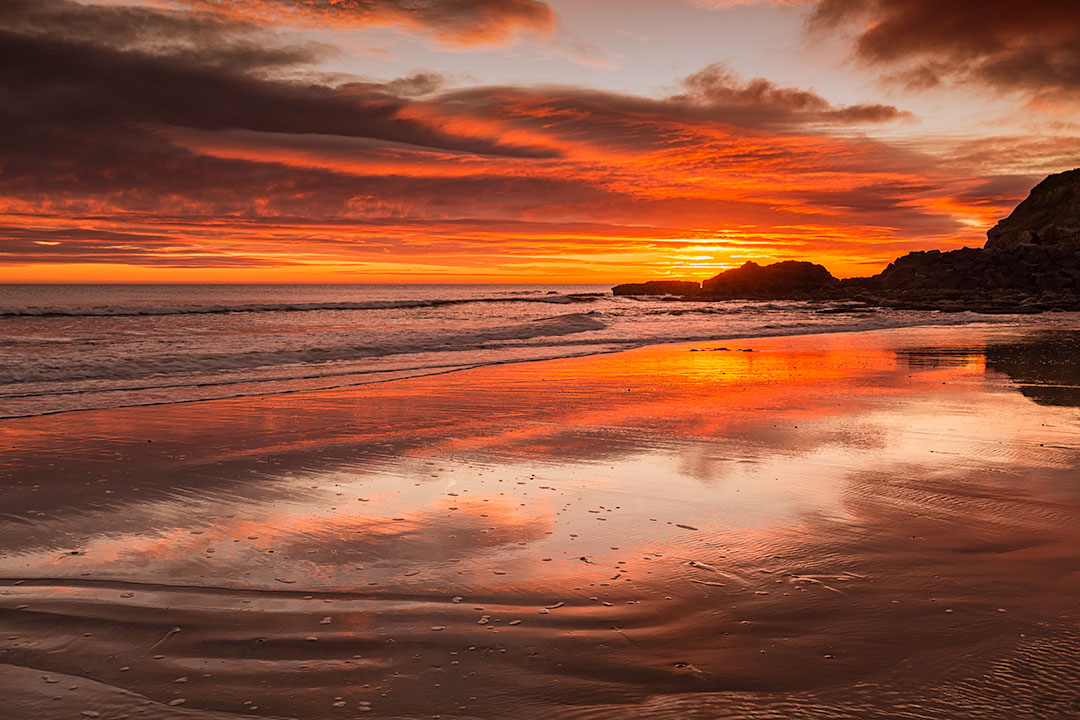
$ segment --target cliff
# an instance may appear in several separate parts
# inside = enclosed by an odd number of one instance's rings
[[[966,248],[949,252],[932,251],[912,253],[897,259],[878,275],[868,278],[855,278],[842,281],[841,286],[848,295],[887,306],[950,310],[966,309],[996,312],[1024,312],[1040,310],[1080,308],[1080,247],[1019,245],[1011,248],[993,249]]]
[[[1035,312],[1055,309],[1080,311],[1080,169],[1052,175],[1040,182],[1012,213],[989,230],[985,248],[965,248],[949,252],[933,251],[911,253],[895,260],[876,276],[838,281],[824,267],[807,262],[787,261],[764,266],[751,262],[702,282],[699,290],[696,283],[651,283],[617,286],[615,294],[650,294],[638,289],[664,285],[664,292],[698,300],[731,299],[792,299],[805,300],[852,299],[866,303],[899,308],[1001,312]]]
[[[989,250],[1010,249],[1026,245],[1032,245],[1080,248],[1080,168],[1049,176],[1034,188],[1026,199],[1006,218],[1001,221],[987,232],[988,240],[984,248]]]

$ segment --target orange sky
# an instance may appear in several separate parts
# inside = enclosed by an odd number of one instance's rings
[[[962,0],[941,8],[927,0],[790,0],[776,3],[674,0],[670,3],[553,0],[382,0],[324,3],[311,0],[16,0],[0,8],[0,91],[6,99],[0,122],[0,281],[17,282],[614,282],[662,277],[703,278],[747,260],[805,259],[823,263],[837,276],[869,275],[908,250],[982,245],[986,229],[1008,212],[1043,175],[1080,166],[1080,125],[1075,120],[1080,16],[1069,2],[1050,0],[1020,13],[1011,2]]]

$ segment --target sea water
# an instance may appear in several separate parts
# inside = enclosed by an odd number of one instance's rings
[[[614,297],[608,286],[573,285],[0,285],[0,417],[27,416],[83,409],[182,402],[333,387],[385,381],[499,363],[530,361],[619,351],[648,344],[986,321],[985,316],[856,308],[834,303],[780,302],[689,302],[668,298]]]

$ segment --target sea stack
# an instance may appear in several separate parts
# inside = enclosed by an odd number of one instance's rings
[[[714,299],[797,299],[826,297],[836,295],[839,289],[839,281],[823,266],[803,261],[785,261],[763,266],[750,261],[737,268],[723,272],[702,282],[702,296]]]

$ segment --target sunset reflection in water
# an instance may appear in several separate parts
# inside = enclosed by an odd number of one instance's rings
[[[690,711],[769,717],[777,700],[858,713],[878,708],[897,683],[930,713],[949,697],[1024,703],[1008,669],[1017,663],[1066,667],[1078,659],[1049,640],[1078,630],[1066,607],[1077,592],[1080,416],[1066,379],[1019,377],[1024,353],[1049,353],[1039,336],[999,329],[923,330],[659,347],[584,359],[504,366],[344,390],[68,414],[2,422],[2,472],[11,486],[0,537],[0,660],[134,690],[161,704],[182,696],[188,710],[245,712],[257,682],[259,714],[323,718],[336,701],[373,714],[490,717],[589,717],[632,702],[641,716],[680,717]]]

